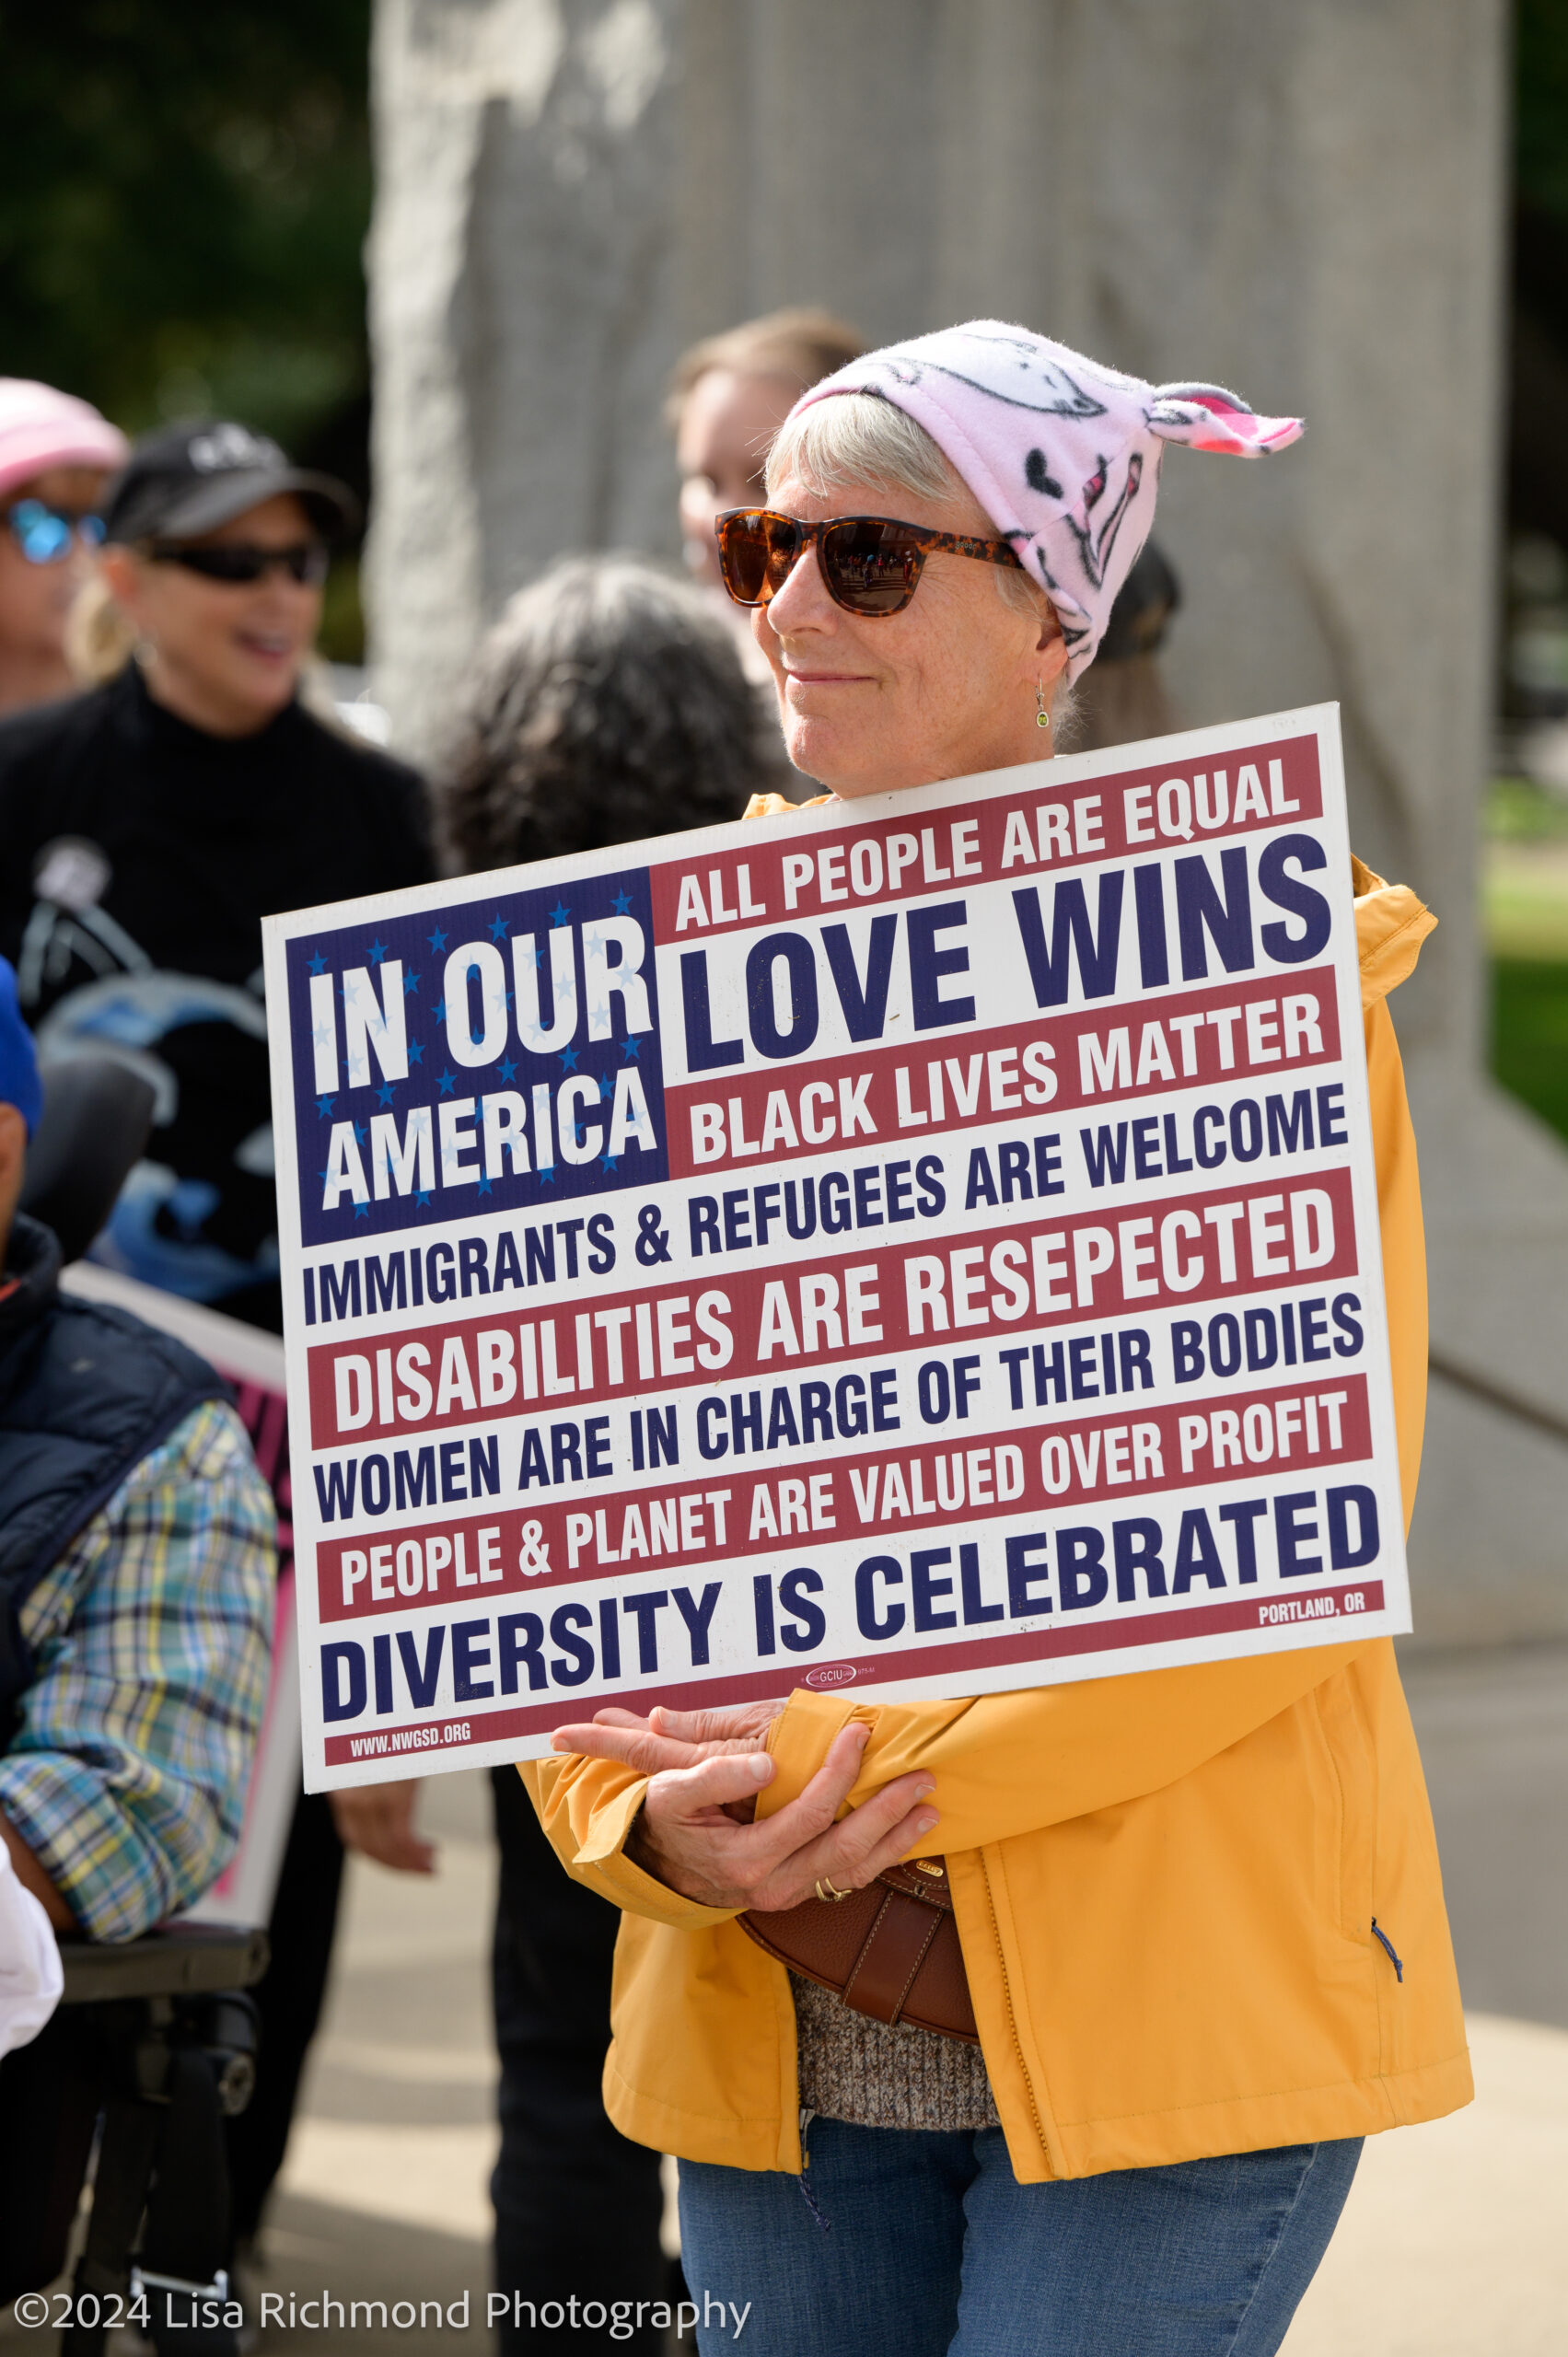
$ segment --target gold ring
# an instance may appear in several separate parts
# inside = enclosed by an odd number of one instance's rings
[[[841,1890],[825,1877],[816,1880],[815,1889],[818,1898],[824,1902],[840,1902],[854,1895],[853,1890]]]

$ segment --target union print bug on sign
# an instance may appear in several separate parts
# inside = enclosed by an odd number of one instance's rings
[[[1326,707],[273,919],[267,942],[287,1329],[308,1781],[311,1789],[544,1753],[552,1726],[604,1705],[770,1697],[797,1684],[886,1696],[973,1693],[1400,1631],[1410,1626],[1337,714]]]

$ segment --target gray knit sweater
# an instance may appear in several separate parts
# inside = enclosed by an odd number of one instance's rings
[[[913,2130],[970,2131],[1000,2124],[981,2049],[965,2042],[905,2025],[884,2025],[849,2007],[836,1993],[792,1973],[797,2028],[799,2104],[803,2110],[857,2125]]]

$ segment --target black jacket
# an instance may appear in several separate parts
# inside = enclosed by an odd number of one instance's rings
[[[87,1044],[125,1056],[154,1081],[160,1097],[148,1156],[131,1176],[101,1248],[103,1257],[145,1282],[275,1327],[278,1321],[270,1097],[261,970],[261,915],[422,882],[433,873],[419,776],[407,767],[327,727],[296,703],[251,737],[222,740],[189,726],[152,702],[134,665],[104,689],[0,723],[0,949],[17,964],[22,1011],[37,1035],[41,1058]]]

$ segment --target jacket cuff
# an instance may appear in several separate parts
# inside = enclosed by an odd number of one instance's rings
[[[691,1899],[657,1880],[627,1856],[624,1846],[642,1807],[647,1781],[640,1778],[595,1810],[591,1833],[572,1862],[574,1874],[623,1910],[679,1930],[693,1930],[730,1921],[738,1910],[711,1908]]]
[[[835,1736],[856,1713],[856,1705],[849,1694],[821,1695],[796,1688],[769,1731],[767,1748],[775,1765],[775,1777],[758,1797],[757,1817],[770,1817],[797,1798],[821,1767]]]

